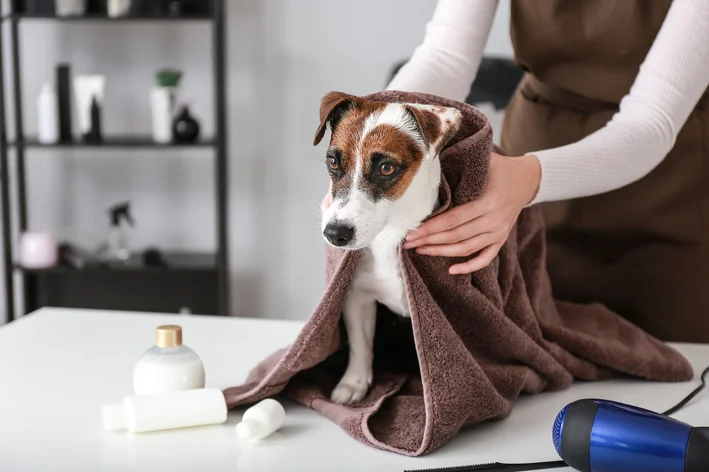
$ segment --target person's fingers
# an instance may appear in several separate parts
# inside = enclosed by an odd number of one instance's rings
[[[488,219],[484,215],[469,221],[465,222],[459,226],[449,230],[435,233],[410,241],[405,241],[403,245],[403,249],[409,249],[432,245],[453,244],[461,242],[479,235],[490,231]]]
[[[320,205],[321,211],[323,213],[325,213],[330,206],[332,202],[332,197],[330,193],[327,193]]]
[[[429,246],[425,246],[417,249],[417,253],[432,256],[460,257],[469,256],[494,243],[496,237],[491,233],[484,233],[454,244],[446,244]]]
[[[407,234],[406,241],[412,241],[431,234],[450,230],[457,227],[466,222],[474,219],[483,214],[482,207],[478,202],[471,202],[453,208],[438,215],[425,222],[420,226]]]
[[[466,262],[454,265],[449,268],[449,273],[454,274],[469,274],[487,267],[494,259],[497,255],[502,245],[500,242],[489,246],[483,250],[474,258]]]

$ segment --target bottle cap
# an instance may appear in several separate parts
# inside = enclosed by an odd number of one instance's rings
[[[251,439],[257,436],[260,424],[254,420],[246,419],[236,425],[235,431],[238,438],[243,439]]]
[[[103,405],[101,409],[101,416],[103,429],[107,431],[123,430],[127,428],[126,410],[123,404],[117,404],[113,405]]]
[[[158,347],[175,347],[182,344],[182,330],[180,326],[176,325],[163,325],[156,328],[155,337],[155,342]]]

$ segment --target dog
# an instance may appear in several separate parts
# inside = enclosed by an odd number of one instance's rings
[[[398,257],[398,251],[408,232],[416,228],[437,207],[441,176],[440,151],[461,126],[462,114],[456,108],[408,103],[383,103],[339,92],[330,92],[321,99],[320,124],[316,132],[314,146],[321,141],[327,128],[332,132],[325,160],[331,181],[331,206],[322,214],[321,230],[326,243],[341,249],[361,252],[361,257],[344,301],[343,318],[349,344],[349,360],[343,376],[331,393],[331,401],[340,404],[355,404],[365,398],[372,384],[373,343],[375,331],[377,302],[383,305],[397,315],[410,318],[410,310]]]

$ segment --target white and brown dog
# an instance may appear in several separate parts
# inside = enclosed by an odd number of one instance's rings
[[[398,258],[398,249],[408,232],[416,228],[436,208],[441,180],[440,150],[459,129],[462,115],[457,109],[428,105],[371,101],[339,92],[331,92],[322,99],[320,111],[320,125],[315,137],[315,145],[320,142],[328,125],[332,133],[326,161],[331,178],[332,203],[322,216],[323,235],[329,244],[347,250],[361,250],[362,254],[344,303],[343,316],[349,343],[349,361],[344,375],[331,394],[331,401],[342,404],[356,403],[365,397],[372,383],[373,347],[377,301],[399,316],[409,317],[410,312]]]

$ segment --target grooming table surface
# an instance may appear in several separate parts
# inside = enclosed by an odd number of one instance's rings
[[[284,400],[287,416],[283,429],[260,443],[240,443],[233,430],[244,409],[231,410],[227,424],[140,434],[103,432],[100,422],[100,406],[107,403],[120,403],[124,396],[132,394],[132,368],[143,351],[153,345],[153,329],[160,324],[181,324],[185,343],[196,351],[205,363],[207,387],[224,388],[242,383],[250,369],[261,359],[292,341],[303,324],[299,322],[256,319],[44,308],[0,328],[0,471],[106,470],[287,472],[291,471],[388,472],[489,462],[519,462],[557,460],[550,437],[554,417],[563,406],[577,398],[594,397],[624,402],[660,411],[675,404],[698,385],[697,381],[679,384],[660,384],[629,380],[577,384],[565,391],[521,397],[509,419],[465,430],[448,445],[427,457],[409,458],[377,450],[354,441],[336,425],[315,412]],[[674,417],[696,425],[709,425],[709,391],[703,392]],[[692,362],[697,377],[709,362],[709,345],[674,345]]]

